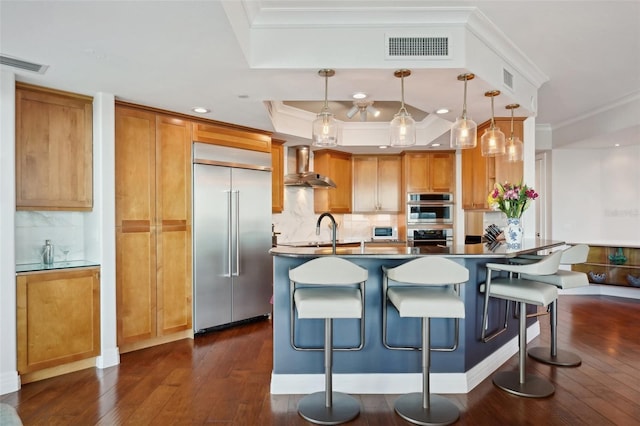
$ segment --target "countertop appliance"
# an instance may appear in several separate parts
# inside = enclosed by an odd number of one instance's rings
[[[371,241],[398,241],[398,235],[397,228],[390,226],[372,226],[372,232]]]
[[[409,193],[407,196],[407,225],[424,224],[451,224],[455,215],[454,198],[452,193]]]
[[[271,234],[271,154],[195,142],[193,146],[193,181],[194,315],[194,332],[198,333],[245,320],[269,315],[271,311],[270,299],[272,294],[272,260],[269,252],[272,243]]]

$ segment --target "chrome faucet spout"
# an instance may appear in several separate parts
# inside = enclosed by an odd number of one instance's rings
[[[327,217],[331,220],[332,224],[332,252],[335,256],[336,252],[337,227],[335,219],[330,212],[323,212],[319,217],[316,224],[316,235],[320,235],[320,225],[323,218]]]

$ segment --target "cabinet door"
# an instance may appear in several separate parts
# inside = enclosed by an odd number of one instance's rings
[[[191,122],[166,116],[157,116],[156,129],[156,227],[157,275],[156,279],[157,293],[157,335],[160,336],[191,328],[192,284],[191,225]]]
[[[353,212],[370,212],[377,211],[379,207],[377,198],[378,186],[378,159],[374,156],[353,156]]]
[[[400,156],[373,155],[375,156],[353,156],[353,199],[355,212],[400,212],[401,163]]]
[[[405,187],[406,192],[430,192],[429,177],[429,158],[427,153],[406,153],[404,157],[405,179],[406,184]]]
[[[284,209],[284,145],[284,141],[272,139],[271,149],[272,159],[272,213],[281,213]]]
[[[60,92],[21,84],[16,84],[16,206],[18,210],[65,210],[88,211],[92,210],[92,98]]]
[[[23,374],[100,355],[100,301],[99,268],[83,268],[78,269],[17,275],[17,341],[18,373]]]
[[[316,172],[330,177],[336,183],[336,188],[332,189],[314,189],[314,209],[317,213],[327,211],[337,213],[351,213],[352,189],[352,173],[351,154],[336,151],[325,150],[314,152],[314,168]]]
[[[454,192],[454,169],[455,165],[454,160],[454,155],[450,153],[434,153],[429,155],[430,159],[429,166],[429,187],[431,192]]]
[[[401,199],[400,195],[401,191],[401,177],[402,165],[400,156],[380,156],[378,159],[378,167],[377,188],[379,211],[386,212],[399,212],[401,209]]]
[[[119,345],[148,339],[156,335],[156,182],[155,175],[156,143],[156,121],[155,114],[121,106],[116,107],[115,140],[116,240],[116,294],[117,316],[117,339]]]

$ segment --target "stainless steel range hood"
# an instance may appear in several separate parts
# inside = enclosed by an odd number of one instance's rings
[[[328,177],[319,174],[309,170],[309,160],[310,150],[308,146],[295,146],[296,156],[296,173],[286,174],[284,180],[284,185],[289,186],[299,186],[317,188],[335,188],[336,184]]]

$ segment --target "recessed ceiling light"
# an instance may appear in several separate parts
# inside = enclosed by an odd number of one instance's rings
[[[363,92],[357,92],[352,95],[353,99],[355,99],[359,100],[367,98],[367,94]]]
[[[447,108],[443,108],[445,107],[441,108],[440,108],[436,110],[436,114],[445,114],[449,112],[450,110]]]
[[[621,144],[617,143],[613,145],[616,147],[619,147],[620,145]]]
[[[209,109],[202,107],[194,107],[193,106],[192,111],[200,114],[204,114],[210,112],[210,109]]]
[[[439,143],[434,143],[430,145],[433,147],[439,147],[442,145]]]
[[[379,146],[379,149],[386,149],[389,147],[386,145],[383,145]]]

